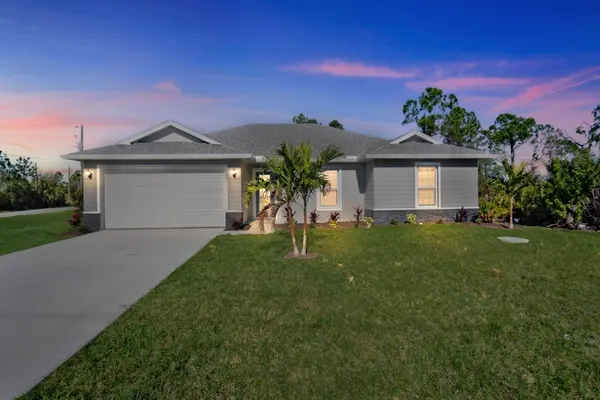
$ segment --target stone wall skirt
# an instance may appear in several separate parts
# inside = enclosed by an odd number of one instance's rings
[[[88,229],[90,231],[97,231],[101,229],[101,214],[99,213],[83,213],[83,220],[82,222],[84,227]]]
[[[235,220],[242,220],[243,218],[243,213],[244,212],[241,211],[237,212],[226,212],[226,223],[225,230],[233,230],[232,225]]]
[[[376,224],[389,224],[392,219],[396,218],[400,223],[404,223],[407,219],[407,214],[416,214],[418,222],[434,222],[440,218],[442,218],[447,221],[453,221],[455,220],[458,209],[425,209],[403,210],[375,210],[365,209],[365,216],[373,217]],[[469,208],[471,209],[466,209],[468,213],[468,219],[469,221],[475,218],[478,212],[478,208]]]

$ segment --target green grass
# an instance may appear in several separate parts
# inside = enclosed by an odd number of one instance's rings
[[[508,231],[461,225],[399,226],[312,232],[312,250],[320,254],[314,260],[283,260],[290,247],[284,233],[267,236],[220,236],[186,263],[77,354],[31,391],[25,398],[212,399],[385,399],[430,398],[435,399],[598,398],[600,391],[600,235],[589,233],[526,229],[515,232],[532,240],[528,245],[505,244],[494,238]]]
[[[72,211],[62,211],[53,213],[33,215],[27,215],[4,218],[0,218],[0,255],[23,250],[49,243],[61,240],[68,238],[59,234],[72,230],[66,222],[72,214]]]

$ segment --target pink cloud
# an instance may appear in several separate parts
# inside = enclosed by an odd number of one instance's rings
[[[518,78],[490,77],[475,76],[469,77],[455,77],[436,80],[415,81],[406,83],[406,86],[412,90],[420,91],[427,87],[434,87],[446,90],[458,90],[472,88],[492,88],[523,85],[529,83],[530,79]]]
[[[529,86],[527,89],[516,96],[507,99],[494,108],[494,111],[499,112],[526,105],[537,99],[543,98],[584,84],[595,80],[600,79],[600,66],[596,66],[567,76],[544,83]]]
[[[181,93],[181,88],[172,80],[168,80],[166,81],[160,82],[154,85],[154,89],[162,92],[171,93]]]
[[[271,120],[258,110],[246,109],[235,103],[235,99],[213,97],[173,90],[164,90],[171,86],[158,84],[144,90],[83,91],[24,92],[0,90],[0,150],[10,154],[34,157],[43,165],[54,167],[66,165],[66,161],[60,159],[59,155],[76,151],[74,135],[78,132],[73,126],[81,124],[85,126],[86,148],[90,148],[113,144],[155,124],[168,119],[178,120],[201,131],[211,131],[239,124]]]
[[[282,70],[313,74],[322,74],[343,77],[377,78],[400,79],[415,77],[418,74],[413,70],[404,70],[389,68],[391,67],[366,65],[359,62],[350,62],[338,60],[327,60],[317,63],[312,63],[293,65],[283,67]]]

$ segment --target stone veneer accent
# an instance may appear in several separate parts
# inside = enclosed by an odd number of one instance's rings
[[[99,213],[89,214],[91,213],[84,213],[82,219],[82,223],[85,228],[86,228],[90,231],[99,231],[101,228],[101,214]]]
[[[243,212],[241,211],[239,212],[226,212],[225,219],[226,217],[226,223],[225,230],[233,230],[232,225],[233,221],[237,219],[239,219],[238,220],[243,218]]]
[[[399,223],[404,223],[407,219],[407,214],[415,214],[417,217],[417,222],[435,222],[437,219],[442,218],[447,221],[454,221],[459,208],[455,209],[425,209],[403,210],[379,210],[375,211],[368,209],[365,210],[365,216],[374,218],[374,224],[389,224],[392,219],[396,218]],[[478,212],[478,208],[468,208],[468,221],[475,219]]]

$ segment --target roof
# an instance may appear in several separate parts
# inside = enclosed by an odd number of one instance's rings
[[[251,158],[253,154],[248,154],[228,146],[193,142],[150,142],[152,143],[119,144],[86,150],[79,152],[66,155],[62,157],[74,160],[113,159],[186,159]]]
[[[478,159],[493,158],[493,155],[468,148],[455,146],[441,143],[435,144],[412,141],[398,144],[393,144],[389,143],[381,147],[372,150],[365,154],[365,158],[369,159],[384,158],[406,158],[410,159],[421,158],[465,158]]]
[[[405,142],[410,139],[412,140],[416,139],[432,144],[441,144],[442,142],[430,136],[425,134],[419,130],[415,129],[389,142],[391,144],[397,144]]]
[[[362,159],[387,158],[466,158],[477,159],[492,158],[492,155],[470,149],[444,144],[416,130],[392,140],[314,124],[287,124],[283,123],[261,124],[251,124],[218,131],[210,134],[201,134],[181,124],[168,120],[117,144],[64,155],[63,158],[73,160],[105,160],[116,159],[129,160],[208,159],[254,159],[260,162],[261,158],[273,155],[282,142],[294,145],[304,142],[309,142],[315,151],[319,152],[329,145],[336,145],[346,157],[338,161],[358,162]],[[181,130],[184,135],[192,135],[194,141],[151,141],[168,130],[169,126]]]
[[[337,145],[346,156],[362,156],[366,151],[386,144],[389,140],[381,138],[325,126],[313,124],[265,123],[261,124],[250,124],[220,131],[209,134],[210,137],[223,144],[261,156],[271,156],[282,142],[295,145],[304,142],[309,142],[315,151],[320,151],[329,145]]]

